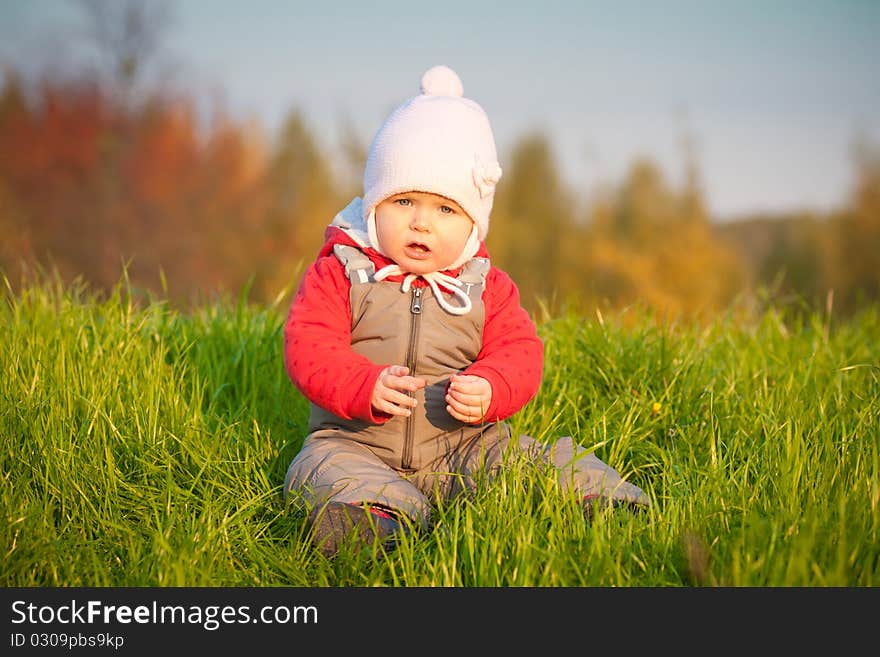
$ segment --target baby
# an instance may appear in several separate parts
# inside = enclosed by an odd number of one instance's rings
[[[473,487],[477,472],[497,473],[510,446],[557,468],[563,486],[576,491],[589,515],[596,505],[642,508],[650,504],[646,494],[567,436],[547,446],[526,435],[514,436],[506,421],[536,395],[543,370],[543,345],[510,277],[492,264],[485,243],[496,185],[502,176],[489,119],[479,104],[465,97],[459,76],[446,66],[435,66],[422,75],[421,93],[395,108],[372,140],[364,173],[363,197],[355,198],[326,228],[324,246],[304,275],[285,323],[284,364],[293,383],[311,402],[308,436],[286,472],[285,494],[297,491],[310,505],[311,536],[321,552],[332,557],[345,541],[393,543],[394,535],[410,526],[428,527],[433,496],[447,498]]]

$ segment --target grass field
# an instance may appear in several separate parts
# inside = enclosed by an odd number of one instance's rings
[[[13,293],[8,284],[0,315],[0,425],[3,482],[0,505],[1,584],[5,586],[489,586],[751,587],[830,586],[875,587],[880,585],[880,310],[873,305],[847,321],[790,307],[771,307],[743,320],[731,314],[706,324],[658,323],[634,312],[611,317],[566,315],[539,321],[546,354],[544,383],[536,399],[511,421],[517,430],[545,440],[569,434],[650,494],[655,504],[648,514],[611,513],[586,523],[577,505],[560,495],[551,476],[514,463],[498,480],[482,483],[474,495],[438,506],[430,532],[406,538],[388,558],[367,550],[327,560],[308,543],[302,510],[282,501],[284,471],[304,438],[308,406],[286,377],[281,358],[284,308],[251,305],[241,300],[218,301],[184,314],[158,299],[136,304],[124,283],[113,295],[98,296],[82,285],[65,286],[47,278]]]

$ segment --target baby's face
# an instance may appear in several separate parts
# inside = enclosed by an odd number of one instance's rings
[[[457,203],[439,195],[421,192],[407,192],[390,197],[379,204],[375,210],[377,238],[382,251],[406,272],[419,275],[446,269],[460,257],[474,226],[473,222]]]

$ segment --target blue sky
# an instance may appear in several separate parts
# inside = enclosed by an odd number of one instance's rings
[[[618,183],[636,156],[647,156],[658,162],[673,185],[678,183],[682,169],[682,135],[691,133],[709,207],[721,219],[749,211],[826,210],[844,203],[853,180],[852,142],[858,132],[880,141],[880,1],[874,0],[726,2],[671,0],[652,2],[478,2],[316,2],[179,0],[167,3],[173,19],[163,44],[164,73],[168,81],[204,99],[220,99],[235,117],[257,119],[271,136],[288,112],[298,107],[330,153],[337,146],[339,125],[346,120],[366,143],[392,107],[417,92],[422,71],[443,62],[460,73],[467,96],[481,103],[492,121],[502,160],[518,138],[538,129],[549,135],[566,180],[587,198],[596,183]],[[75,47],[76,3],[69,0],[0,0],[0,60],[34,67],[51,53],[60,62],[81,62]]]

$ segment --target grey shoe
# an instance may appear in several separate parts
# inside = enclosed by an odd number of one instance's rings
[[[620,481],[613,491],[606,490],[584,496],[582,503],[585,516],[588,520],[592,520],[596,512],[613,509],[622,508],[633,512],[646,510],[650,505],[650,500],[642,490],[634,485],[624,481]]]
[[[371,513],[362,506],[332,501],[323,506],[315,507],[309,515],[308,521],[312,528],[312,541],[323,554],[328,557],[334,556],[344,544],[349,542],[353,545],[361,548],[379,542],[386,551],[394,548],[396,535],[404,529],[396,520]]]

